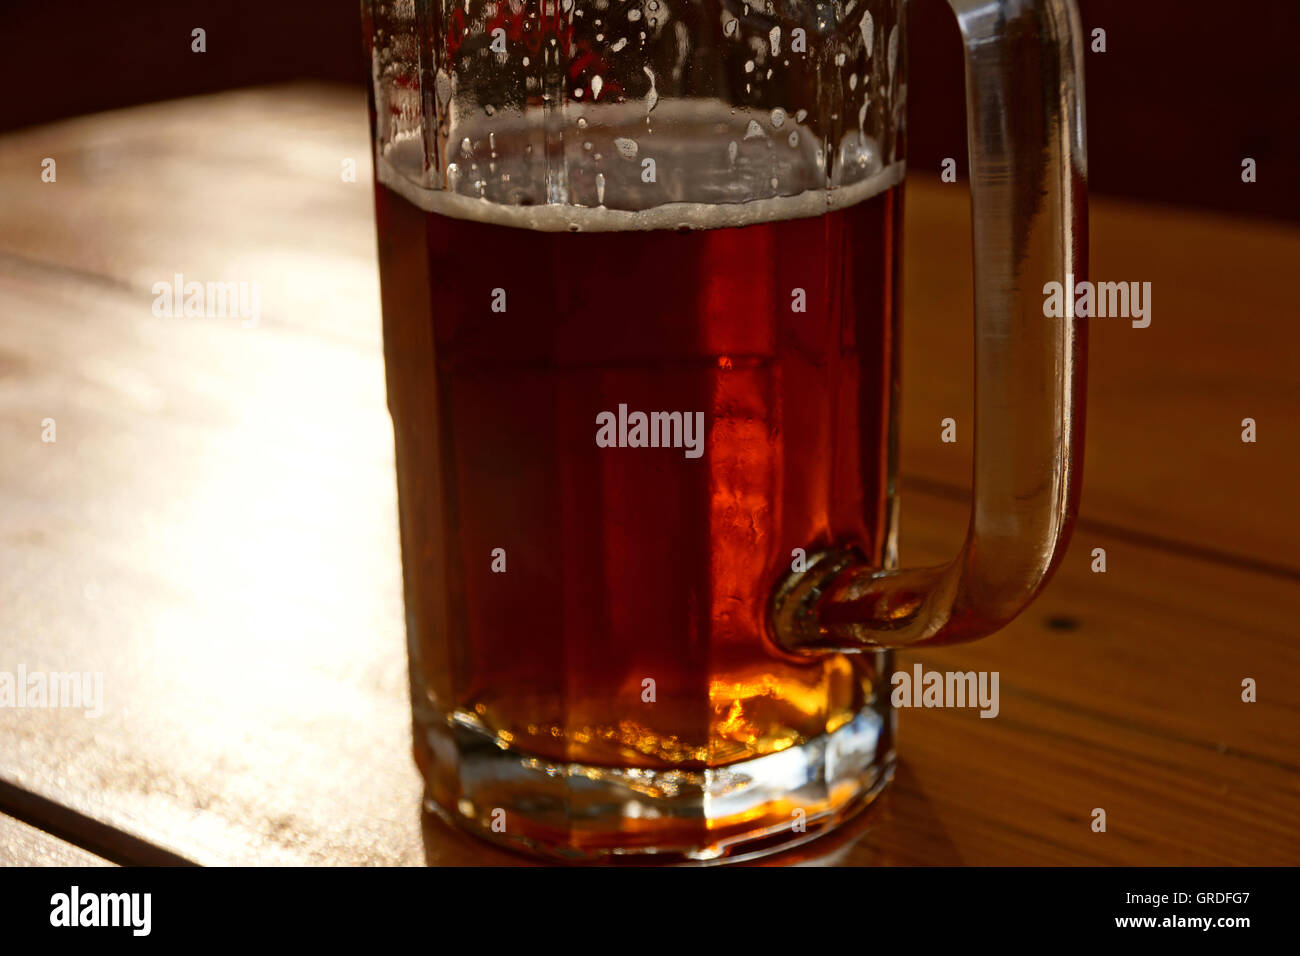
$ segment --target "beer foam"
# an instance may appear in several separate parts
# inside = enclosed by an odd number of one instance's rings
[[[423,210],[450,217],[545,232],[613,232],[667,230],[701,230],[744,226],[782,220],[813,217],[857,204],[901,183],[906,169],[903,160],[892,163],[866,179],[846,186],[806,190],[799,194],[728,203],[671,202],[634,211],[570,204],[508,205],[481,198],[473,198],[448,191],[425,188],[407,179],[382,160],[378,167],[378,180]]]
[[[805,112],[734,108],[713,99],[660,102],[651,119],[642,104],[585,105],[580,116],[554,117],[532,108],[507,117],[453,109],[437,162],[422,154],[422,140],[413,136],[377,152],[377,180],[423,210],[450,217],[545,232],[598,232],[662,230],[705,230],[816,216],[857,204],[902,182],[904,161],[886,162],[877,140],[861,129],[849,129],[833,142],[802,122]],[[642,178],[652,160],[656,164],[649,180]]]

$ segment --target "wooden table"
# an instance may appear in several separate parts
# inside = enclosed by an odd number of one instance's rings
[[[0,862],[486,864],[522,862],[420,815],[420,784],[411,758],[391,428],[386,412],[364,97],[352,89],[289,87],[178,101],[23,131],[0,140],[0,667],[103,672],[103,716],[58,709],[0,709]],[[1153,282],[1152,326],[1094,320],[1085,497],[1074,545],[1049,589],[1024,617],[983,643],[902,657],[902,666],[1000,671],[1001,715],[984,721],[972,710],[905,710],[898,780],[876,806],[847,829],[779,862],[865,864],[1300,864],[1300,559],[1296,472],[1300,400],[1295,293],[1300,229],[1097,198],[1092,206],[1094,277]],[[971,425],[969,223],[964,188],[911,175],[907,192],[902,537],[905,562],[939,561],[955,551],[966,523]],[[261,323],[154,317],[152,284],[179,274],[204,280],[254,278],[262,283]],[[959,443],[939,442],[940,418],[958,420]],[[1240,441],[1244,417],[1258,422],[1258,442]],[[1258,681],[1258,702],[1241,701],[1245,677]],[[56,160],[56,183],[41,181],[43,158]],[[1106,549],[1107,572],[1090,571],[1096,547]],[[1106,833],[1090,828],[1097,807],[1107,810]],[[356,183],[340,176],[344,159],[356,159]]]

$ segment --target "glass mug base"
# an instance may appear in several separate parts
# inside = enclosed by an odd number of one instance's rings
[[[824,834],[868,806],[892,778],[895,760],[893,747],[895,714],[887,699],[869,705],[839,729],[776,753],[705,770],[624,769],[538,759],[503,746],[467,713],[417,730],[416,757],[426,776],[425,809],[480,838],[553,861],[703,864],[749,860],[795,847]]]

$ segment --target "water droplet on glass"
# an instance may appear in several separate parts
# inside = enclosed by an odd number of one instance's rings
[[[614,140],[615,147],[623,158],[629,159],[633,159],[637,156],[639,147],[636,141],[628,138],[619,137]]]
[[[473,150],[471,141],[469,137],[465,137],[462,141],[461,146],[462,153],[467,157],[471,157]]]
[[[807,116],[807,110],[801,109],[796,112],[795,117],[796,122],[802,123]]]
[[[641,10],[634,8],[629,11],[628,16],[628,20],[634,22],[640,19],[641,15]]]
[[[624,48],[628,42],[626,36],[620,39],[610,48],[612,52],[618,52]]]
[[[597,173],[596,178],[597,197],[599,205],[604,205],[605,183],[605,178],[603,173]]]
[[[597,75],[592,78],[591,83],[592,96],[593,100],[599,97],[600,92],[603,86],[603,80],[601,76]]]
[[[781,128],[785,123],[787,116],[784,110],[778,107],[773,109],[770,115],[771,122],[774,128]]]
[[[659,96],[656,86],[655,75],[648,66],[643,66],[643,71],[650,80],[650,88],[646,96],[647,114],[654,110],[659,100]]]
[[[746,140],[764,137],[764,133],[757,121],[751,120],[747,128],[744,138]]]
[[[864,40],[866,55],[869,59],[872,56],[874,43],[874,23],[870,11],[864,11],[863,17],[859,24],[859,27]]]

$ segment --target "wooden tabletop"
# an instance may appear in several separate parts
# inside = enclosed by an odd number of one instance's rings
[[[104,712],[0,707],[0,863],[138,862],[488,865],[521,862],[422,815],[410,739],[391,424],[386,412],[365,98],[353,89],[285,86],[172,102],[22,131],[0,139],[0,670],[102,672]],[[1040,601],[999,635],[973,645],[901,656],[902,667],[998,670],[1002,712],[990,721],[971,710],[904,710],[899,773],[883,799],[845,830],[772,862],[812,864],[1300,864],[1300,509],[1296,502],[1300,436],[1295,227],[1094,198],[1091,243],[1095,279],[1153,282],[1151,327],[1094,319],[1083,513],[1068,557]],[[969,222],[965,189],[911,172],[906,196],[902,550],[905,563],[938,562],[954,553],[966,526],[972,403]],[[176,276],[261,283],[261,317],[255,329],[229,319],[154,317],[152,285]],[[943,417],[958,420],[958,444],[938,440]],[[1093,548],[1106,549],[1106,573],[1091,571]],[[1240,440],[1245,417],[1257,421],[1257,442]],[[1257,702],[1242,702],[1243,679],[1257,681]],[[1092,831],[1093,808],[1106,810],[1106,832]],[[42,182],[43,159],[55,159],[56,182]],[[356,160],[356,183],[341,177],[344,159]]]

